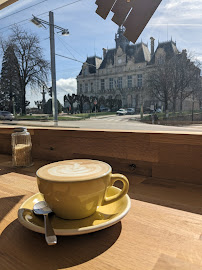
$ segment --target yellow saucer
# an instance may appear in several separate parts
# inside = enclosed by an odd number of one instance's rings
[[[108,205],[103,206],[99,206],[94,214],[89,217],[83,219],[77,220],[68,220],[62,219],[54,215],[50,215],[51,223],[54,229],[55,235],[77,235],[89,233],[97,231],[108,227],[113,225],[121,220],[128,212],[130,208],[131,204],[129,196],[125,195],[124,197],[117,201]],[[42,193],[37,193],[26,200],[21,206],[18,211],[18,218],[21,224],[27,228],[33,231],[40,233],[44,233],[44,224],[42,216],[38,216],[33,213],[33,208],[34,204],[40,201],[44,200]],[[107,192],[107,196],[111,196],[121,191],[115,187],[110,187]]]

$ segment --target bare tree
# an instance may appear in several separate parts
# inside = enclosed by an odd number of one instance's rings
[[[155,97],[158,100],[164,103],[165,109],[165,111],[167,111],[169,102],[170,101],[172,96],[171,85],[171,68],[168,62],[164,62],[161,64],[157,65],[149,71],[146,84],[147,84],[147,88],[149,91],[150,95]]]
[[[97,106],[98,98],[99,97],[94,96],[90,96],[89,99],[90,112],[96,111],[95,110]],[[95,103],[96,101],[96,105]]]
[[[172,108],[174,112],[176,111],[177,101],[179,101],[180,107],[180,111],[182,111],[183,102],[187,97],[191,96],[198,86],[200,79],[200,68],[197,62],[191,61],[191,56],[188,57],[186,50],[181,51],[183,52],[175,55],[171,58],[156,65],[151,70],[148,74],[147,81],[147,86],[150,91],[150,94],[154,96],[158,100],[164,103],[165,111],[167,111],[170,103],[172,104]]]
[[[112,97],[113,96],[109,96],[106,100],[106,104],[109,108],[111,112],[114,110],[116,110],[118,107],[118,100],[117,99]]]
[[[74,112],[74,107],[73,106],[74,104],[77,100],[77,95],[75,94],[71,94],[73,95],[67,94],[69,95],[65,95],[64,98],[64,102],[66,102],[66,101],[70,104],[71,108],[71,114],[75,113]]]
[[[44,85],[44,84],[47,79],[49,68],[49,63],[45,60],[43,56],[42,49],[40,46],[38,37],[34,34],[28,33],[27,31],[23,30],[18,27],[13,28],[13,33],[10,39],[9,43],[12,44],[14,51],[18,61],[19,75],[20,86],[22,91],[22,114],[26,114],[26,89],[27,85],[31,85],[32,87],[36,85],[40,86]]]
[[[191,54],[187,55],[187,51],[183,50],[181,54],[177,55],[176,59],[171,59],[171,64],[173,68],[172,70],[172,74],[174,85],[173,85],[176,90],[176,97],[179,99],[180,103],[180,111],[182,112],[183,105],[183,101],[188,97],[192,95],[197,96],[196,92],[199,90],[200,76],[200,64],[199,62],[194,60],[192,55]],[[174,78],[174,74],[175,72],[175,76]]]
[[[89,97],[86,96],[82,94],[83,95],[77,95],[77,99],[79,106],[80,113],[83,113],[83,107],[85,102],[88,102],[89,104]]]

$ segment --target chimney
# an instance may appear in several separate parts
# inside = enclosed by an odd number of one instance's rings
[[[101,49],[103,50],[103,59],[106,57],[107,49],[105,48]]]
[[[186,57],[187,57],[187,50],[185,49],[182,50],[182,55]]]
[[[154,43],[155,39],[152,37],[150,37],[151,43],[151,58],[154,54]]]

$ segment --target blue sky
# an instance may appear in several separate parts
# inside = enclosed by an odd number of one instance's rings
[[[102,48],[114,48],[115,44],[114,37],[118,27],[111,20],[113,13],[111,12],[105,21],[95,13],[97,7],[94,0],[83,0],[79,1],[73,0],[21,0],[8,7],[0,11],[0,37],[6,40],[11,33],[11,25],[16,23],[29,31],[35,33],[39,36],[44,53],[44,57],[50,61],[50,54],[49,33],[48,29],[38,28],[29,21],[33,14],[44,20],[48,21],[48,13],[51,9],[54,13],[55,24],[62,27],[69,29],[70,35],[68,36],[55,35],[56,49],[56,53],[62,55],[73,58],[80,61],[85,61],[87,56],[97,55],[102,57]],[[151,35],[155,38],[156,45],[161,42],[172,39],[177,42],[177,46],[179,50],[186,49],[202,61],[202,1],[194,0],[163,0],[158,9],[144,30],[137,42],[143,41],[149,45]],[[56,56],[57,90],[59,99],[61,103],[65,94],[76,92],[76,77],[80,71],[82,63]],[[42,99],[40,93],[41,89],[27,89],[27,99],[31,101],[31,105],[34,106],[34,101]],[[0,63],[2,60],[2,53],[0,53]],[[23,9],[27,10],[21,11]]]

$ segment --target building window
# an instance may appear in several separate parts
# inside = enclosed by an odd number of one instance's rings
[[[103,79],[101,79],[101,91],[104,91],[105,89],[105,80]]]
[[[114,82],[113,78],[109,78],[109,89],[112,90],[113,90],[114,86],[113,84]]]
[[[85,83],[85,93],[88,93],[88,83]]]
[[[142,87],[142,74],[138,74],[137,77],[137,85],[138,87]]]
[[[117,85],[118,89],[121,89],[122,87],[122,77],[118,77]]]
[[[88,67],[86,67],[84,71],[84,75],[87,76],[88,74]]]
[[[92,81],[91,83],[91,92],[95,91],[94,90],[94,86]]]
[[[96,91],[98,92],[100,89],[100,84],[98,79],[96,85],[97,86]]]
[[[79,87],[79,92],[82,93],[82,84],[80,84]]]
[[[159,65],[163,65],[165,62],[165,57],[163,55],[159,55],[157,59],[157,64]]]
[[[128,79],[128,88],[132,88],[132,75],[129,75],[127,79]]]

